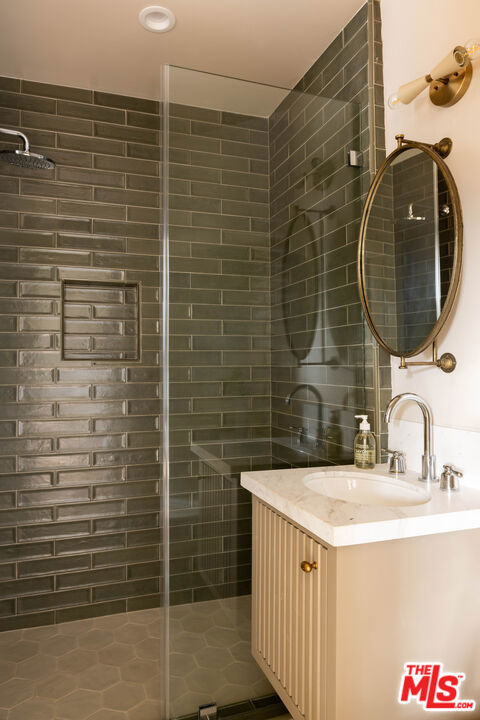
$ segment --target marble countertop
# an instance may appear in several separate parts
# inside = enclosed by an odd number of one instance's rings
[[[431,499],[424,504],[397,507],[365,505],[335,499],[317,493],[307,487],[303,482],[306,476],[316,473],[337,474],[345,470],[356,472],[361,477],[362,473],[374,473],[389,479],[393,478],[386,465],[377,465],[374,470],[359,470],[352,466],[343,466],[246,472],[241,473],[241,485],[255,496],[283,514],[301,527],[333,546],[339,547],[470,529],[480,528],[480,491],[469,487],[461,487],[460,491],[449,494],[439,490],[438,482],[430,487]],[[418,480],[418,473],[408,472],[403,475],[395,476],[402,482],[410,483],[425,491],[426,485]]]

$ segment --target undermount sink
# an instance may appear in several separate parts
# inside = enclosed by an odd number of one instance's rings
[[[305,485],[314,492],[335,499],[363,505],[390,506],[411,506],[424,504],[432,498],[427,490],[401,480],[363,471],[334,471],[313,473],[306,476],[303,481]]]

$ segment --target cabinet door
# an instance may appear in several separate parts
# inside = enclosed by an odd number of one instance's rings
[[[254,498],[253,507],[253,592],[252,653],[294,717],[309,720],[320,720],[325,717],[325,605],[326,549],[291,523]],[[317,566],[309,572],[303,571],[300,564],[304,561]]]

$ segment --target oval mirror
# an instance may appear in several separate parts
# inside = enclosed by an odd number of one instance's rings
[[[404,358],[419,354],[435,341],[451,310],[457,293],[461,271],[463,239],[462,213],[458,192],[452,175],[442,158],[449,154],[452,142],[446,139],[434,146],[406,140],[401,136],[397,136],[398,146],[387,158],[378,172],[369,191],[363,212],[360,235],[358,266],[358,275],[362,304],[368,324],[377,341],[389,354]]]

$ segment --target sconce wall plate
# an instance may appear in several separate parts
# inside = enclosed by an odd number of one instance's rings
[[[473,73],[471,61],[467,60],[465,67],[461,68],[457,71],[445,78],[431,82],[429,90],[429,96],[432,103],[437,106],[449,107],[454,105],[464,96],[470,85]]]
[[[480,59],[480,39],[473,39],[468,41],[463,45],[457,45],[454,50],[450,53],[428,73],[400,86],[397,91],[388,98],[388,106],[393,109],[401,104],[408,105],[428,87],[430,100],[435,105],[441,107],[448,107],[457,103],[465,94],[471,83],[473,73],[472,60]]]

